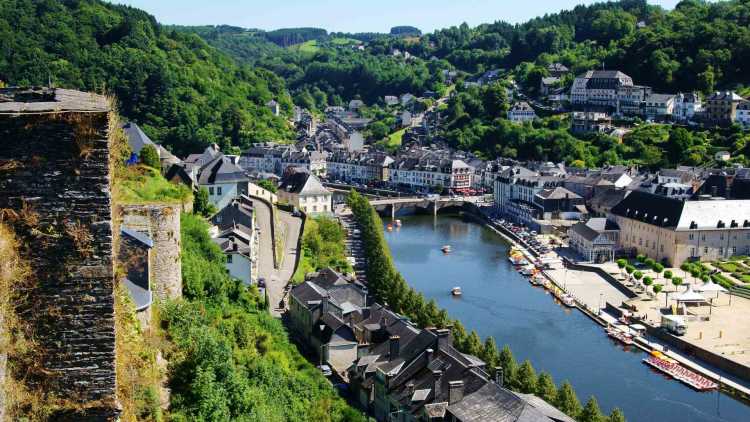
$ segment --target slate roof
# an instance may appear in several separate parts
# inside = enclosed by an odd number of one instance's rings
[[[614,230],[619,230],[619,227],[614,223],[605,218],[592,218],[585,223],[581,222],[577,223],[571,227],[573,231],[589,241],[595,240],[599,235],[605,231]]]
[[[198,176],[198,183],[202,185],[239,182],[245,182],[249,180],[243,169],[233,163],[230,158],[221,153],[212,160],[201,167]]]
[[[721,91],[719,92],[715,92],[706,99],[709,101],[743,101],[744,99],[732,91]]]
[[[313,195],[328,194],[329,192],[315,176],[309,173],[301,171],[297,171],[282,179],[280,186],[282,189],[290,193],[305,195]]]
[[[553,200],[560,199],[581,199],[582,197],[575,193],[563,187],[559,186],[551,189],[544,189],[535,195],[540,197],[540,198]]]
[[[676,227],[682,213],[684,202],[679,200],[649,193],[641,191],[634,191],[612,209],[611,213],[617,215],[637,220],[646,223],[663,227]]]
[[[606,189],[597,191],[594,195],[589,202],[593,205],[591,206],[610,208],[610,209],[622,201],[631,191],[626,189]]]
[[[123,282],[130,294],[135,306],[136,312],[144,310],[149,307],[152,302],[152,293],[149,289],[139,285],[133,282],[127,278],[123,278]]]
[[[565,416],[559,419],[548,416],[545,412],[549,413],[546,408],[537,408],[535,404],[540,405],[534,401],[527,401],[520,395],[503,388],[494,382],[489,382],[475,392],[466,396],[460,401],[448,407],[448,412],[462,422],[549,422],[553,421],[574,422],[571,418]]]
[[[126,235],[131,238],[137,241],[143,245],[149,248],[153,248],[154,244],[152,239],[146,234],[137,231],[124,225],[120,225],[121,233]]]
[[[127,136],[129,145],[132,152],[138,154],[140,153],[141,149],[147,145],[154,145],[150,138],[144,133],[138,125],[132,122],[127,122],[122,126],[123,130]]]

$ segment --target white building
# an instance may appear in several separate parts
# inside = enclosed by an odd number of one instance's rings
[[[691,93],[678,93],[675,98],[674,105],[674,111],[673,116],[675,120],[683,122],[692,120],[695,114],[702,111],[702,103],[699,95],[695,92]]]
[[[198,185],[207,189],[209,194],[209,201],[219,210],[230,204],[231,200],[241,195],[247,195],[249,179],[246,175],[243,169],[239,167],[236,163],[235,157],[231,157],[221,154],[213,160],[204,165],[198,170],[197,177],[197,181]]]
[[[310,214],[327,214],[332,212],[332,193],[322,185],[322,183],[313,175],[309,173],[301,171],[297,171],[290,174],[281,181],[278,196],[279,200],[286,202],[304,212]]]
[[[278,102],[274,100],[271,100],[266,104],[267,106],[274,116],[279,116],[280,114],[280,106]]]
[[[538,118],[533,108],[526,102],[517,102],[508,112],[508,120],[515,122],[523,122],[532,121]]]
[[[256,225],[252,200],[244,195],[233,199],[230,203],[211,218],[211,223],[215,226],[213,240],[224,252],[226,259],[226,267],[232,277],[238,279],[247,285],[255,282],[257,246]]]

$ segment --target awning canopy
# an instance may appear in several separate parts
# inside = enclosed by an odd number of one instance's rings
[[[699,286],[696,286],[694,290],[697,292],[725,292],[728,290],[726,289],[720,285],[712,282],[707,282]]]
[[[692,286],[689,286],[687,291],[673,298],[678,302],[689,303],[701,303],[706,302],[706,299],[700,294],[692,290]]]

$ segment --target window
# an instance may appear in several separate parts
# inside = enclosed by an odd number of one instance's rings
[[[701,236],[701,240],[704,241],[706,240],[706,238],[705,234],[702,234]]]
[[[719,253],[720,255],[724,255],[724,248],[722,247],[719,248]]]
[[[217,187],[217,195],[222,195],[222,187]]]
[[[691,257],[696,257],[696,248],[691,248],[691,254],[690,252]]]
[[[313,212],[317,212],[317,205],[313,205],[312,210],[313,208]]]
[[[724,234],[720,234],[720,240],[724,240]]]
[[[209,187],[209,195],[214,195],[214,187]]]
[[[694,235],[695,234],[691,233],[689,235],[689,240],[694,240]]]
[[[228,264],[231,264],[233,259],[233,255],[229,254],[230,255],[227,255],[226,259]]]
[[[736,255],[737,250],[736,246],[733,246],[732,249],[732,254],[735,255]]]
[[[704,247],[704,254],[707,254],[708,252],[708,247]]]

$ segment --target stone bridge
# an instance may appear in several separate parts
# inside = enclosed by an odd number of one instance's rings
[[[476,202],[475,198],[469,197],[460,199],[448,197],[431,198],[419,197],[401,197],[399,198],[391,198],[370,200],[370,204],[382,215],[390,215],[391,219],[395,218],[396,212],[401,209],[409,208],[427,212],[436,215],[441,209],[452,208],[463,208],[468,204],[472,204]]]

